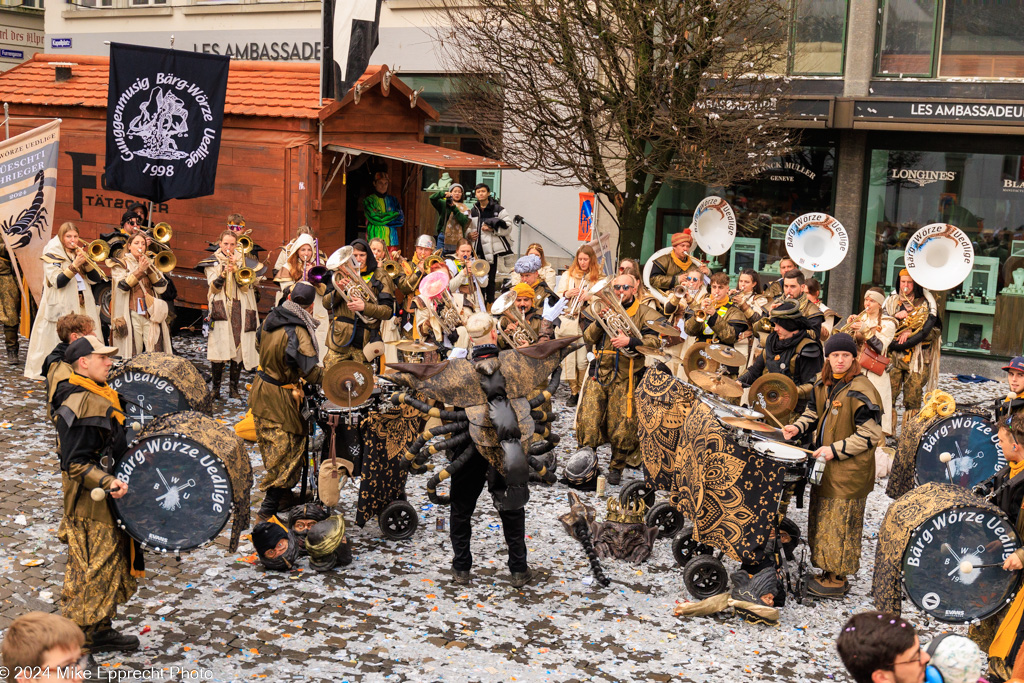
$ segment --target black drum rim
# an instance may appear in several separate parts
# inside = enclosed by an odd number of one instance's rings
[[[134,536],[128,526],[123,521],[120,513],[117,508],[119,499],[111,499],[115,521],[118,527],[122,529],[126,535],[139,543],[142,548],[161,553],[173,553],[177,554],[202,548],[216,540],[227,526],[232,517],[234,510],[234,484],[225,462],[219,455],[191,437],[175,432],[147,435],[144,439],[137,436],[125,451],[115,462],[111,472],[115,475],[122,462],[145,439],[172,438],[189,443],[202,448],[216,457],[224,471],[226,481],[229,491],[226,507],[227,512],[222,523],[213,535],[206,541],[193,545],[169,547],[157,546],[146,540],[140,540]]]

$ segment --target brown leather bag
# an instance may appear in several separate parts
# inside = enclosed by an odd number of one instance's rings
[[[886,372],[890,359],[878,353],[866,344],[858,357],[859,364],[866,370],[880,376]]]

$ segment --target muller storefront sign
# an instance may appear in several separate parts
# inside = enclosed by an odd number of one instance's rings
[[[1024,106],[1021,102],[928,100],[873,100],[855,100],[854,105],[854,121],[926,122],[939,124],[1024,125]]]

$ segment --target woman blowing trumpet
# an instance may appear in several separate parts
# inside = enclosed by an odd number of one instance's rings
[[[230,379],[229,390],[231,398],[239,398],[238,385],[242,365],[248,370],[255,368],[258,362],[258,354],[256,348],[256,333],[259,323],[255,291],[257,276],[246,268],[245,256],[237,247],[237,234],[231,230],[224,230],[218,239],[218,247],[213,256],[200,262],[196,267],[205,271],[209,286],[208,295],[210,330],[208,341],[208,360],[212,363],[213,389],[215,399],[220,399],[220,388],[225,363],[230,363]]]
[[[119,356],[128,359],[144,352],[173,352],[167,322],[168,304],[158,297],[167,288],[167,281],[159,271],[154,268],[146,252],[148,240],[144,233],[138,232],[129,239],[122,256],[110,262],[113,285],[111,292],[111,345],[117,348]]]
[[[555,331],[555,338],[571,337],[582,334],[580,315],[586,303],[587,291],[603,278],[595,251],[589,245],[583,245],[577,250],[573,263],[565,272],[558,282],[555,293],[569,302]],[[571,394],[568,404],[571,408],[577,405],[580,391],[588,364],[586,347],[582,346],[562,361],[563,376],[569,383]]]

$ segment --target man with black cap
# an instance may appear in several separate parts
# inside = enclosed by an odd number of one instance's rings
[[[749,386],[764,373],[781,373],[791,378],[797,386],[798,400],[793,416],[801,413],[823,364],[822,345],[808,333],[808,320],[802,315],[797,301],[785,301],[770,312],[769,319],[773,329],[766,339],[765,345],[738,380],[745,386]]]
[[[378,264],[367,242],[361,238],[352,242],[353,259],[365,283],[373,292],[377,302],[366,301],[354,295],[348,303],[337,288],[332,288],[323,296],[323,305],[329,311],[331,328],[327,336],[328,351],[324,359],[324,370],[344,360],[353,360],[365,364],[370,360],[362,351],[371,341],[380,340],[380,322],[391,319],[395,314],[395,286],[391,278]],[[343,279],[338,286],[345,287],[349,280]]]
[[[128,485],[106,472],[127,449],[122,398],[106,382],[116,348],[104,345],[94,336],[88,335],[69,343],[64,358],[74,372],[56,388],[54,401],[59,405],[55,421],[59,441],[64,507],[58,537],[68,548],[61,604],[62,614],[76,623],[86,635],[86,646],[91,652],[126,651],[139,648],[139,638],[118,633],[111,627],[117,605],[126,601],[137,590],[136,576],[142,576],[141,554],[136,554],[136,547],[116,525],[106,495],[119,499],[127,493]]]
[[[795,268],[786,272],[782,279],[782,294],[769,303],[769,312],[788,301],[794,301],[798,306],[801,314],[807,322],[807,329],[815,339],[822,340],[822,327],[825,321],[825,317],[820,307],[809,299],[805,290],[806,279],[802,272]]]
[[[324,370],[318,365],[319,351],[315,335],[316,321],[307,310],[313,303],[315,291],[307,282],[299,282],[290,291],[287,299],[270,311],[257,334],[257,341],[260,350],[259,365],[249,396],[249,406],[253,415],[259,449],[262,455],[266,471],[259,488],[267,494],[257,516],[266,521],[278,511],[282,498],[299,481],[308,439],[308,422],[301,416],[300,407],[304,391],[302,384],[319,384]]]
[[[254,528],[251,535],[253,544],[261,563],[267,569],[275,571],[288,571],[294,566],[299,556],[299,545],[294,534],[283,525],[275,516],[268,521],[259,522]]]

